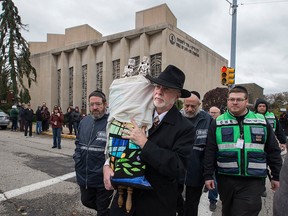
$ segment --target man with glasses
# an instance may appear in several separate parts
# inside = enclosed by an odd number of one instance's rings
[[[279,186],[279,173],[282,165],[282,161],[280,155],[280,149],[274,135],[272,128],[263,115],[254,113],[246,108],[248,104],[248,93],[245,87],[240,86],[236,86],[228,92],[227,107],[227,111],[211,123],[208,134],[208,138],[204,158],[204,175],[206,187],[210,190],[215,188],[213,174],[216,169],[216,176],[218,184],[218,190],[222,204],[222,215],[227,216],[233,215],[252,216],[258,215],[262,206],[261,195],[264,190],[265,186],[263,179],[267,177],[267,165],[269,166],[272,174],[271,187],[274,192]]]
[[[81,201],[84,206],[96,210],[98,216],[109,216],[108,208],[113,191],[107,191],[104,186],[103,179],[103,167],[105,160],[104,152],[106,144],[106,128],[108,115],[106,113],[107,102],[104,93],[100,91],[93,91],[89,96],[89,106],[90,114],[83,118],[79,125],[79,131],[77,134],[75,142],[76,148],[73,156],[75,163],[75,167],[77,182],[79,184],[81,193]]]
[[[190,153],[191,145],[194,141],[194,126],[184,117],[183,117],[174,104],[179,97],[186,98],[192,94],[187,90],[183,89],[185,78],[185,74],[178,68],[170,64],[156,79],[148,75],[145,77],[155,84],[153,92],[150,98],[153,98],[153,102],[155,109],[150,119],[155,119],[158,115],[158,123],[151,127],[148,131],[148,137],[145,132],[145,128],[139,128],[132,116],[132,126],[128,126],[127,130],[123,131],[123,136],[130,140],[141,148],[140,160],[146,165],[145,176],[153,188],[149,190],[137,188],[133,191],[133,203],[131,211],[126,213],[125,207],[119,208],[117,203],[118,193],[116,195],[110,210],[110,216],[126,216],[130,215],[145,216],[175,216],[177,203],[177,188],[179,176],[182,176],[186,168],[186,163]],[[104,175],[104,181],[106,189],[112,190],[111,177],[115,174],[108,163],[103,167]]]

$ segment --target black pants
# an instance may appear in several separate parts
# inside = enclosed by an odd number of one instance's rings
[[[183,192],[184,185],[179,184],[178,186],[177,211],[179,216],[183,216],[181,215],[188,216],[198,216],[198,208],[200,200],[202,193],[203,185],[194,187],[186,185],[185,198],[185,202],[183,199],[182,194],[182,190]],[[184,202],[184,206],[183,204],[183,200]]]
[[[29,136],[32,136],[32,121],[26,121],[25,124],[25,130],[24,135],[27,136],[28,130],[29,128]]]
[[[113,191],[107,191],[104,187],[98,188],[87,188],[80,186],[81,196],[81,201],[83,205],[89,208],[94,209],[97,211],[97,216],[108,216],[109,214],[109,210],[108,208],[112,197]]]
[[[237,177],[221,175],[217,176],[218,184],[218,190],[222,204],[222,216],[257,216],[261,210],[262,205],[261,196],[265,188],[265,185],[262,178]]]

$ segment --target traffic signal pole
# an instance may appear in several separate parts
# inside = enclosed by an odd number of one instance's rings
[[[237,4],[237,0],[233,0],[233,4],[231,5],[232,13],[232,20],[231,37],[231,44],[230,61],[230,67],[235,69],[236,71],[236,35],[237,17],[237,9],[238,5]],[[231,84],[233,85],[229,85],[229,89],[233,88],[235,84]]]

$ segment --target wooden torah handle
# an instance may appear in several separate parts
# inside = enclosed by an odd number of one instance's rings
[[[123,196],[125,187],[123,186],[118,186],[118,195],[119,193],[118,201],[118,205],[120,209],[123,205],[124,201],[124,200]]]
[[[127,196],[126,205],[126,209],[127,213],[129,213],[132,207],[132,197],[133,189],[132,187],[128,187],[127,190]]]

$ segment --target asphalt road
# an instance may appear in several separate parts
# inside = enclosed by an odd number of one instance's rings
[[[72,156],[74,151],[74,139],[62,138],[62,149],[52,149],[52,137],[48,135],[37,135],[32,138],[25,138],[23,132],[13,132],[9,130],[0,130],[0,216],[17,216],[21,215],[38,216],[82,216],[96,215],[96,212],[85,207],[81,204],[79,188],[75,180],[74,163]],[[208,193],[203,193],[199,207],[199,216],[221,216],[221,202],[219,201],[215,212],[209,211]],[[270,189],[268,180],[267,182],[268,190],[267,188],[268,196],[262,199],[263,203],[260,216],[272,216],[272,205],[273,193]]]

